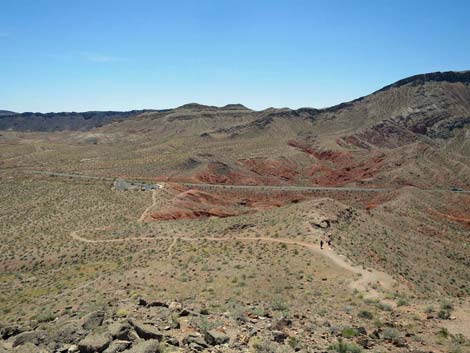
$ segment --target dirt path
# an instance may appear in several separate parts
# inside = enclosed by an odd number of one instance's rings
[[[173,241],[170,245],[168,249],[168,256],[170,260],[172,257],[172,252],[173,248],[176,244],[177,243],[179,238],[175,237]]]
[[[146,208],[138,220],[139,224],[140,223],[144,222],[150,210],[156,205],[157,199],[157,192],[154,188],[154,190],[152,190],[152,204]]]
[[[353,266],[344,256],[337,254],[330,248],[320,249],[318,245],[298,240],[285,238],[255,237],[233,237],[227,238],[205,237],[191,238],[193,237],[174,237],[172,242],[168,249],[168,255],[171,259],[173,249],[179,240],[192,242],[205,241],[216,241],[220,242],[239,241],[259,241],[284,244],[303,247],[317,254],[327,257],[336,265],[347,271],[351,272],[360,277],[356,280],[352,281],[350,285],[352,289],[356,289],[364,293],[364,296],[368,298],[381,298],[382,294],[379,290],[371,287],[371,285],[379,284],[381,288],[389,290],[393,288],[395,282],[391,276],[383,272],[372,270],[368,270],[358,266]],[[133,241],[148,241],[169,240],[169,237],[131,237],[119,239],[112,239],[94,240],[88,239],[78,235],[76,230],[69,234],[75,240],[87,243],[113,243]]]
[[[455,320],[447,320],[443,321],[443,326],[449,330],[453,334],[461,334],[470,339],[470,303],[467,303],[456,307],[455,311],[451,315],[455,317]]]
[[[113,239],[108,239],[94,240],[83,237],[78,234],[79,230],[70,232],[71,238],[77,241],[96,244],[109,243],[116,243],[134,241],[139,242],[144,241],[173,240],[168,249],[168,256],[171,260],[173,249],[179,240],[195,242],[200,241],[258,241],[283,244],[302,247],[319,255],[325,256],[337,266],[349,272],[356,274],[359,278],[350,283],[351,288],[363,292],[365,297],[370,298],[382,298],[383,296],[379,289],[385,289],[390,290],[395,284],[393,278],[386,273],[370,269],[369,270],[358,266],[353,266],[345,257],[334,252],[333,249],[327,246],[323,250],[316,244],[299,240],[286,238],[256,237],[230,237],[225,238],[207,237],[164,237],[160,236],[152,237],[132,237]],[[156,204],[157,200],[157,190],[152,190],[152,204],[146,208],[137,221],[140,223],[144,222],[150,211]],[[95,230],[106,230],[111,229],[108,227],[95,228]]]

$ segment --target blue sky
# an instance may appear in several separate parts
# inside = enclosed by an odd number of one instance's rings
[[[470,1],[379,0],[321,1],[309,0],[171,0],[79,0],[0,0],[0,109],[19,111],[44,111],[122,110],[148,108],[169,108],[192,102],[215,105],[242,103],[257,110],[269,107],[325,107],[362,96],[404,77],[425,72],[470,69]]]

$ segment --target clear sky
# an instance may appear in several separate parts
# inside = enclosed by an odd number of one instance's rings
[[[0,0],[0,109],[19,111],[43,111],[123,110],[149,108],[169,108],[192,102],[214,105],[241,103],[255,109],[270,107],[325,107],[362,96],[404,77],[425,72],[470,69],[470,1],[430,0],[211,0]]]

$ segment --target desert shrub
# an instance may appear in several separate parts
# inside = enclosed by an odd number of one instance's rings
[[[46,312],[48,313],[44,313],[37,315],[36,320],[40,323],[49,322],[54,320],[55,319],[55,315],[51,312]]]
[[[256,340],[253,344],[253,348],[254,352],[259,353],[272,353],[276,352],[276,346],[274,343],[267,340]]]
[[[373,318],[373,314],[369,311],[365,310],[361,310],[358,314],[359,317],[362,318],[370,320]]]
[[[217,323],[209,321],[206,317],[203,316],[197,317],[192,318],[189,325],[197,329],[198,329],[199,332],[204,333],[217,327],[218,325]]]
[[[438,318],[444,320],[446,320],[450,318],[452,310],[453,310],[453,305],[449,302],[445,301],[441,303],[439,312],[438,313]]]
[[[381,303],[380,302],[375,305],[381,310],[386,311],[392,311],[392,307],[389,304]]]
[[[398,338],[400,335],[399,331],[393,328],[387,327],[389,328],[385,328],[382,334],[383,336],[383,338],[391,340],[394,339]]]
[[[446,328],[442,328],[437,332],[437,336],[441,338],[445,339],[449,338],[449,332]]]
[[[248,320],[246,314],[246,308],[241,305],[237,304],[234,304],[231,309],[230,311],[232,318],[238,321],[245,322]]]
[[[300,342],[299,338],[298,338],[294,336],[290,336],[288,340],[288,344],[291,348],[295,350],[296,349],[300,348]]]
[[[340,340],[338,342],[331,345],[327,348],[331,351],[334,351],[340,353],[358,353],[363,352],[361,348],[355,344],[344,342]]]
[[[127,317],[128,313],[127,310],[123,309],[118,309],[115,314],[116,317],[120,318]]]
[[[401,298],[397,301],[397,305],[398,307],[402,306],[405,306],[409,304],[409,301],[405,298]]]
[[[286,302],[280,299],[275,299],[272,303],[272,309],[278,311],[284,311],[288,310],[288,306]]]
[[[426,315],[427,314],[430,314],[434,312],[435,308],[431,305],[429,306],[427,306],[425,310]]]
[[[357,329],[349,327],[347,327],[343,329],[341,335],[346,338],[350,338],[358,336],[359,333]]]
[[[438,313],[438,318],[444,320],[448,320],[450,318],[451,314],[451,312],[450,311],[441,309]]]

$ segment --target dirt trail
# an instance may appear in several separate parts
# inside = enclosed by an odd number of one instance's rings
[[[157,192],[156,190],[152,190],[152,204],[146,208],[138,220],[139,224],[140,223],[144,222],[150,210],[156,205],[157,199]]]
[[[259,241],[284,244],[303,247],[315,253],[326,257],[336,265],[349,272],[356,274],[360,278],[350,283],[351,288],[363,292],[365,297],[370,298],[379,298],[383,297],[382,293],[378,290],[383,289],[390,290],[396,283],[394,279],[386,273],[370,269],[366,269],[358,266],[353,266],[345,257],[334,252],[332,248],[328,247],[322,249],[316,244],[299,240],[286,238],[256,237],[228,237],[224,238],[210,237],[165,237],[161,236],[151,237],[132,237],[113,239],[108,239],[94,240],[83,237],[78,234],[79,230],[70,232],[71,238],[77,241],[96,244],[99,243],[115,243],[133,241],[139,242],[144,241],[173,240],[168,249],[168,256],[171,260],[173,249],[179,240],[192,242],[203,241]],[[140,223],[144,222],[150,210],[156,205],[157,199],[157,191],[152,189],[152,204],[146,208],[137,221]],[[101,227],[94,230],[103,230],[110,229],[109,227]]]
[[[455,317],[455,320],[447,320],[443,322],[443,326],[449,330],[453,334],[461,334],[470,339],[470,303],[467,303],[456,307],[455,311],[451,314]]]
[[[168,254],[171,258],[173,249],[176,245],[178,240],[194,242],[201,241],[221,241],[225,242],[232,241],[259,241],[284,244],[303,247],[315,253],[327,257],[336,265],[347,271],[354,273],[360,277],[351,283],[351,288],[356,289],[364,293],[367,298],[381,298],[383,294],[376,289],[370,287],[371,284],[379,284],[381,288],[389,290],[392,289],[395,283],[394,279],[386,273],[374,270],[368,270],[358,266],[354,266],[348,262],[344,256],[336,254],[331,248],[320,249],[318,245],[298,240],[285,238],[255,237],[232,237],[228,238],[204,237],[199,237],[195,238],[189,237],[172,237],[173,241],[168,249]],[[82,237],[77,234],[77,231],[74,231],[69,234],[75,240],[88,243],[116,243],[121,242],[151,240],[154,241],[172,239],[168,237],[132,237],[117,239],[113,239],[93,240]]]

